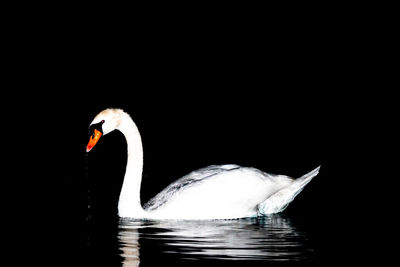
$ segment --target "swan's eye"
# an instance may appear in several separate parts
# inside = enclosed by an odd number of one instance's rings
[[[94,137],[95,135],[95,134],[94,130],[98,130],[99,132],[103,133],[102,126],[102,124],[106,121],[102,120],[101,122],[93,124],[89,126],[89,136],[90,136]]]

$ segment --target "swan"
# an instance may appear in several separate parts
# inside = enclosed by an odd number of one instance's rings
[[[261,216],[280,212],[284,210],[287,206],[312,178],[318,174],[320,166],[299,178],[293,179],[284,175],[273,175],[251,167],[242,167],[234,164],[222,165],[212,165],[192,172],[172,183],[141,207],[140,193],[143,163],[143,152],[141,136],[137,127],[130,115],[121,109],[108,108],[96,115],[89,127],[89,141],[86,147],[86,152],[91,151],[101,137],[115,130],[119,130],[126,137],[127,147],[127,164],[118,204],[118,216],[139,219],[167,219],[190,220],[219,219],[231,219]]]

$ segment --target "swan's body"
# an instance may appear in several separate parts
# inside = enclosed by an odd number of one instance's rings
[[[90,125],[95,129],[86,151],[90,151],[102,134],[106,134],[116,129],[120,130],[126,138],[128,147],[128,157],[126,171],[119,201],[118,210],[119,216],[124,217],[150,219],[229,219],[255,216],[280,212],[285,208],[313,177],[318,174],[319,167],[307,174],[297,179],[282,175],[272,175],[254,168],[242,167],[235,165],[210,166],[192,172],[174,182],[158,194],[142,207],[140,200],[140,187],[142,176],[143,154],[140,134],[135,124],[129,115],[120,109],[106,109],[98,114]]]

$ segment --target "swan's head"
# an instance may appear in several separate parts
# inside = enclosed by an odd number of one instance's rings
[[[86,152],[89,152],[96,144],[99,141],[100,137],[109,133],[118,128],[121,122],[121,117],[124,112],[120,109],[107,109],[102,111],[98,114],[96,116],[91,123],[89,127],[89,134],[90,138],[86,148]]]

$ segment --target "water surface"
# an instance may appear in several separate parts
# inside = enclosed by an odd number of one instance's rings
[[[309,239],[308,234],[297,227],[293,226],[289,219],[278,215],[265,217],[233,220],[197,221],[149,221],[121,219],[119,223],[118,240],[119,251],[123,266],[140,266],[156,262],[164,262],[200,261],[205,260],[209,262],[242,261],[244,265],[250,262],[309,262],[314,260],[314,250]]]

